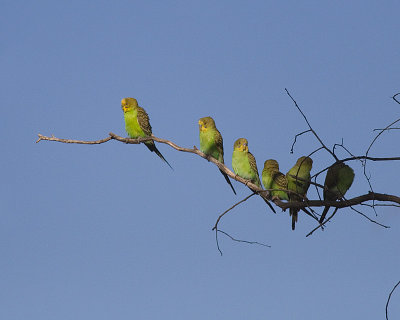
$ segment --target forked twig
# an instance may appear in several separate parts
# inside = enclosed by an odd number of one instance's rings
[[[256,194],[254,191],[253,193],[246,197],[240,201],[236,203],[232,206],[226,210],[221,214],[220,215],[216,221],[216,222],[212,230],[218,230],[218,224],[222,217],[227,213],[233,209],[240,204],[248,200],[248,199]]]
[[[238,242],[250,244],[254,244],[266,247],[271,248],[271,246],[266,244],[255,241],[249,241],[245,240],[237,239],[232,236],[224,231],[217,229],[216,232],[216,238],[217,248],[220,253],[221,257],[223,255],[222,251],[220,248],[218,239],[217,234],[219,232],[225,235],[235,242]]]

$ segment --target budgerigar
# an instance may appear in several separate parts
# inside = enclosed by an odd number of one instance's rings
[[[234,144],[234,148],[232,156],[232,167],[235,173],[239,176],[245,179],[249,180],[256,185],[261,188],[261,185],[257,167],[255,157],[249,152],[247,139],[243,138],[238,138]],[[264,199],[274,213],[276,213],[272,206],[268,201]]]
[[[235,141],[233,153],[232,158],[232,167],[235,173],[239,176],[245,179],[249,180],[253,183],[260,187],[261,187],[258,171],[255,158],[249,151],[248,146],[248,140],[244,138],[240,138]]]
[[[211,156],[220,162],[224,164],[224,160],[223,139],[221,134],[216,127],[215,122],[212,117],[203,117],[198,121],[199,127],[200,146],[200,150],[207,155]],[[237,194],[228,176],[224,172],[220,170],[226,181],[230,186],[235,194]]]
[[[351,186],[355,177],[353,169],[341,162],[340,163],[336,163],[329,168],[326,175],[324,186],[324,190],[323,194],[324,196],[324,200],[334,201],[342,198]],[[330,207],[326,205],[319,221],[321,223],[323,222],[328,212]]]
[[[121,100],[121,106],[124,113],[125,125],[126,132],[127,132],[129,137],[134,139],[139,138],[148,137],[152,136],[152,128],[150,124],[149,117],[145,110],[139,106],[137,100],[133,98],[128,97]],[[144,143],[150,151],[154,152],[172,169],[171,165],[168,162],[157,148],[155,145],[154,141],[150,140],[145,142]]]
[[[286,175],[288,183],[288,190],[298,193],[297,194],[291,193],[288,194],[289,198],[289,201],[303,201],[303,198],[306,194],[310,184],[310,170],[311,172],[313,162],[311,158],[303,156],[298,159],[294,167],[292,167]],[[290,208],[289,211],[292,218],[292,230],[295,230],[295,223],[297,222],[299,209],[294,208]]]
[[[262,182],[265,189],[276,189],[287,190],[288,183],[287,179],[285,175],[279,171],[279,165],[277,161],[273,159],[264,161],[264,168],[262,172]],[[271,197],[276,197],[282,200],[289,200],[287,192],[283,191],[273,190],[270,191]]]

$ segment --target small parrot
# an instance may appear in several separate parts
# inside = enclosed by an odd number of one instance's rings
[[[275,160],[271,159],[264,162],[264,168],[262,172],[262,182],[265,189],[282,189],[287,190],[288,186],[288,182],[285,175],[279,171],[279,163]],[[272,190],[270,191],[271,197],[276,197],[282,200],[289,200],[288,194],[284,191]]]
[[[199,127],[200,146],[200,150],[207,155],[211,156],[223,164],[224,164],[224,160],[223,139],[221,134],[216,127],[215,122],[212,117],[203,117],[198,121]],[[235,195],[236,192],[228,176],[224,172],[220,170],[226,181],[230,186]]]
[[[261,185],[257,167],[255,157],[249,152],[247,139],[243,138],[240,138],[235,141],[233,153],[232,158],[232,167],[235,173],[239,176],[250,181],[262,189]],[[264,199],[264,200],[268,205],[275,214],[276,212],[268,201]]]
[[[150,124],[149,117],[145,110],[139,106],[137,100],[133,98],[128,97],[121,100],[121,106],[124,113],[125,127],[127,133],[129,137],[134,139],[139,138],[148,137],[152,136],[152,128]],[[150,140],[144,143],[151,152],[155,152],[171,169],[173,169],[155,145],[154,141]]]
[[[295,165],[289,171],[286,176],[288,183],[288,190],[292,191],[298,194],[288,193],[289,201],[303,201],[303,197],[306,196],[310,183],[310,170],[311,172],[313,162],[311,158],[303,156],[298,159]],[[292,230],[295,230],[295,225],[297,221],[298,217],[298,213],[299,209],[295,208],[290,208],[289,212],[292,217]]]
[[[352,168],[342,162],[333,164],[328,170],[325,178],[324,189],[324,193],[323,191],[324,200],[334,201],[342,198],[351,186],[353,182],[355,174]],[[330,207],[326,205],[319,221],[321,223],[323,222],[328,212]]]
[[[260,187],[261,187],[258,171],[255,158],[249,151],[248,146],[248,140],[244,138],[240,138],[235,141],[233,153],[232,158],[232,166],[235,173],[239,176],[245,179],[249,180],[253,183]]]

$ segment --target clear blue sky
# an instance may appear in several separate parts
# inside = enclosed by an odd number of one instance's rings
[[[295,233],[291,231],[288,213],[272,214],[259,198],[253,198],[224,217],[219,227],[237,238],[268,243],[271,248],[236,243],[221,235],[220,244],[225,255],[219,256],[211,229],[220,213],[250,193],[247,188],[233,181],[239,195],[235,197],[215,166],[196,156],[177,152],[162,144],[158,147],[176,170],[172,171],[142,145],[127,145],[113,141],[97,146],[68,145],[52,142],[34,143],[38,133],[65,138],[93,140],[106,137],[109,131],[125,136],[120,99],[132,95],[149,112],[154,134],[186,147],[198,146],[198,118],[212,115],[224,137],[226,163],[230,166],[233,142],[240,137],[246,137],[260,169],[265,159],[276,158],[285,173],[299,157],[319,147],[313,136],[301,136],[293,154],[289,153],[294,135],[308,128],[283,89],[288,88],[327,145],[343,142],[355,154],[363,154],[374,136],[373,128],[380,128],[400,117],[400,107],[389,98],[400,89],[399,1],[87,1],[10,1],[0,2],[1,107],[1,139],[0,306],[0,319],[319,319],[383,319],[387,295],[400,277],[400,208],[379,208],[377,216],[365,206],[363,212],[392,228],[383,230],[349,209],[341,210],[327,228],[305,239],[305,235],[315,226],[315,222],[301,214]],[[368,163],[375,192],[398,194],[399,163]],[[399,156],[399,132],[385,133],[371,151],[371,156]],[[348,197],[369,192],[359,163],[351,163],[357,175]],[[390,310],[391,320],[400,318],[400,290],[393,294]],[[314,157],[314,172],[331,164],[332,158],[321,152]],[[310,189],[309,198],[317,197]]]

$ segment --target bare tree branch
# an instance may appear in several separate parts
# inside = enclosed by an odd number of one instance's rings
[[[384,228],[390,228],[390,226],[384,225],[370,218],[366,215],[360,211],[356,209],[351,206],[350,207],[351,209],[359,214],[368,220],[372,223],[376,224]],[[376,204],[374,204],[370,206],[374,209],[374,210],[376,213],[375,208]]]
[[[339,208],[335,208],[335,209],[329,218],[326,219],[311,231],[305,236],[307,237],[311,235],[317,230],[320,228],[323,229],[324,225],[333,218],[333,217],[336,213],[338,209]]]
[[[392,97],[393,100],[399,104],[400,104],[400,100],[399,102],[396,98],[399,94],[400,96],[400,92],[398,93],[397,93],[393,96]]]
[[[307,130],[306,130],[298,134],[296,134],[293,142],[291,148],[290,153],[293,154],[294,152],[294,147],[297,141],[297,137],[309,132],[311,132],[311,130],[309,129]]]
[[[265,246],[266,247],[271,248],[271,246],[266,244],[255,241],[249,241],[245,240],[237,239],[233,237],[229,234],[219,229],[218,232],[222,233],[227,236],[234,241],[239,242],[241,242],[251,244],[256,244],[261,246]]]
[[[244,179],[234,173],[227,167],[216,159],[205,154],[195,147],[195,145],[193,149],[181,147],[171,141],[153,136],[149,137],[135,139],[122,137],[110,132],[109,137],[104,139],[92,141],[88,141],[65,139],[57,138],[53,136],[49,137],[38,134],[39,138],[36,142],[37,143],[43,140],[60,142],[64,143],[87,144],[100,144],[106,142],[110,140],[115,140],[129,144],[139,144],[151,140],[168,145],[177,151],[191,153],[196,154],[201,157],[214,164],[231,178],[245,185],[258,194],[265,200],[268,201],[269,199],[269,194],[267,193],[261,188],[253,183],[249,180]]]
[[[81,144],[101,144],[109,141],[113,138],[112,137],[108,137],[103,139],[92,141],[73,140],[71,139],[62,139],[54,137],[54,135],[53,135],[50,137],[44,136],[40,134],[38,134],[39,139],[35,142],[37,143],[43,140],[60,142],[62,143]]]
[[[368,155],[370,150],[375,142],[383,132],[387,131],[390,128],[395,124],[400,121],[400,118],[391,123],[379,132],[372,141],[367,150],[365,154],[367,157]],[[396,100],[396,96],[400,94],[398,93],[392,97],[396,102],[400,104],[398,100]]]
[[[306,122],[310,130],[316,138],[320,143],[322,147],[334,157],[336,161],[340,161],[339,160],[335,154],[328,148],[326,146],[314,130],[311,126],[307,118],[294,99],[289,92],[287,88],[285,88],[285,90],[287,94],[291,99],[295,105],[298,110],[301,114]]]
[[[388,317],[388,310],[389,302],[393,293],[397,287],[398,285],[399,287],[400,282],[400,280],[393,288],[390,293],[388,297],[388,300],[387,301],[385,311],[386,309],[386,320],[390,319]]]
[[[249,180],[244,179],[232,172],[230,169],[220,162],[212,157],[208,156],[195,147],[193,149],[181,147],[171,141],[153,136],[150,137],[134,139],[130,138],[124,138],[110,132],[108,137],[103,139],[92,141],[74,140],[57,138],[53,136],[49,137],[38,134],[39,138],[37,142],[44,140],[64,143],[87,144],[101,144],[111,140],[115,140],[129,144],[138,144],[146,141],[153,140],[160,143],[166,144],[178,151],[196,154],[214,164],[231,178],[247,186],[264,199],[269,200],[269,192],[260,188]],[[372,200],[391,202],[400,204],[400,197],[392,195],[369,192],[370,193],[344,201],[333,201],[309,200],[306,202],[290,202],[290,203],[274,200],[274,203],[282,209],[292,208],[321,207],[327,205],[332,207],[343,208],[356,205],[368,201],[374,201]],[[355,156],[357,157],[348,158],[338,161],[343,162],[352,160],[367,159],[374,161],[383,161],[400,160],[400,157],[380,158],[375,158],[363,156]],[[312,182],[310,183],[323,187],[313,182]]]
[[[255,241],[249,241],[245,240],[237,239],[233,237],[229,234],[224,231],[220,230],[221,229],[216,229],[216,238],[217,248],[220,253],[221,257],[223,255],[222,251],[220,248],[218,238],[217,236],[218,232],[219,232],[225,235],[235,242],[238,242],[250,244],[254,244],[266,247],[271,248],[271,246],[266,244]]]
[[[212,230],[218,230],[218,224],[222,217],[227,213],[240,204],[246,201],[251,197],[257,193],[253,193],[246,197],[240,201],[236,203],[221,214],[218,218]]]
[[[334,201],[320,200],[308,200],[305,202],[280,202],[279,205],[282,209],[292,208],[315,207],[320,207],[327,206],[339,208],[343,208],[352,206],[360,204],[367,201],[381,201],[392,202],[400,204],[400,197],[392,195],[379,193],[370,192],[367,194],[363,195],[349,199],[345,200]]]
[[[386,130],[386,131],[395,130],[400,130],[400,128],[398,127],[392,127],[394,128],[390,128],[386,129]],[[382,131],[383,130],[384,132],[385,129],[379,128],[375,129],[372,130],[374,131]]]

